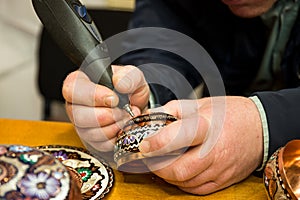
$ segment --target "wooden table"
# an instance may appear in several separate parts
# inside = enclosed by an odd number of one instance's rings
[[[244,199],[263,200],[267,199],[262,181],[262,179],[252,176],[240,183],[232,186],[226,189],[210,195],[204,196],[198,196],[185,193],[174,186],[168,184],[160,180],[153,178],[153,176],[141,175],[128,176],[118,171],[114,170],[114,185],[111,191],[106,197],[106,199],[120,200],[123,199],[165,199],[169,200],[176,199],[183,199],[212,200],[219,199],[242,200]],[[71,124],[67,123],[57,122],[33,121],[0,119],[0,144],[18,144],[31,146],[48,145],[69,145],[79,147],[84,147]]]

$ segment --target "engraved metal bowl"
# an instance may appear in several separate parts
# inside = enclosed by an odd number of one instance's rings
[[[177,120],[175,117],[169,114],[160,112],[154,113],[141,115],[133,118],[129,120],[118,134],[114,152],[114,159],[117,165],[117,168],[121,171],[133,173],[142,173],[148,171],[146,167],[143,162],[144,157],[145,158],[139,150],[139,145],[143,139],[147,137],[169,124]]]
[[[267,164],[264,171],[264,182],[267,193],[269,199],[274,200],[285,200],[289,199],[296,200],[300,199],[300,140],[292,140],[285,146],[279,149],[272,155]]]

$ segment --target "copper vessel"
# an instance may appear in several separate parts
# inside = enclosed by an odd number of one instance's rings
[[[158,112],[160,113],[154,113],[137,116],[129,120],[118,134],[114,154],[114,159],[117,165],[117,168],[121,171],[131,173],[144,173],[149,171],[145,165],[144,166],[143,159],[145,158],[139,150],[139,145],[143,139],[147,137],[169,124],[177,120],[175,117],[169,114]]]
[[[298,200],[300,199],[300,140],[292,140],[283,147],[279,149],[272,155],[267,164],[264,171],[264,182],[267,193],[269,199],[274,200],[283,200],[287,199]]]

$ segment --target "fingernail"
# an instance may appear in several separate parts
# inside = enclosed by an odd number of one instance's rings
[[[140,152],[144,154],[144,153],[148,153],[150,150],[150,143],[147,141],[142,141],[139,146],[139,148]]]
[[[116,104],[116,100],[115,96],[111,95],[106,97],[105,98],[104,102],[106,106],[114,106]]]

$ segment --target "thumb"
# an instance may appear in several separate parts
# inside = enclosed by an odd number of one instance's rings
[[[177,154],[181,152],[188,147],[198,145],[203,143],[206,137],[206,134],[208,130],[209,125],[208,121],[204,118],[197,115],[195,115],[171,123],[158,131],[153,135],[146,138],[140,143],[139,148],[140,151],[144,156],[149,157],[162,155],[169,154],[167,155],[173,154]]]
[[[189,118],[192,115],[196,115],[198,111],[198,109],[201,105],[199,101],[195,100],[174,100],[170,101],[163,106],[150,109],[147,111],[148,113],[155,112],[164,112],[172,115],[179,119]]]
[[[144,109],[148,103],[150,92],[149,86],[148,85],[141,70],[140,70],[136,67],[129,65],[125,66],[112,66],[114,71],[113,78],[113,83],[115,88],[118,92],[126,94],[130,94],[130,100],[131,104],[136,106],[140,108],[140,109]]]

